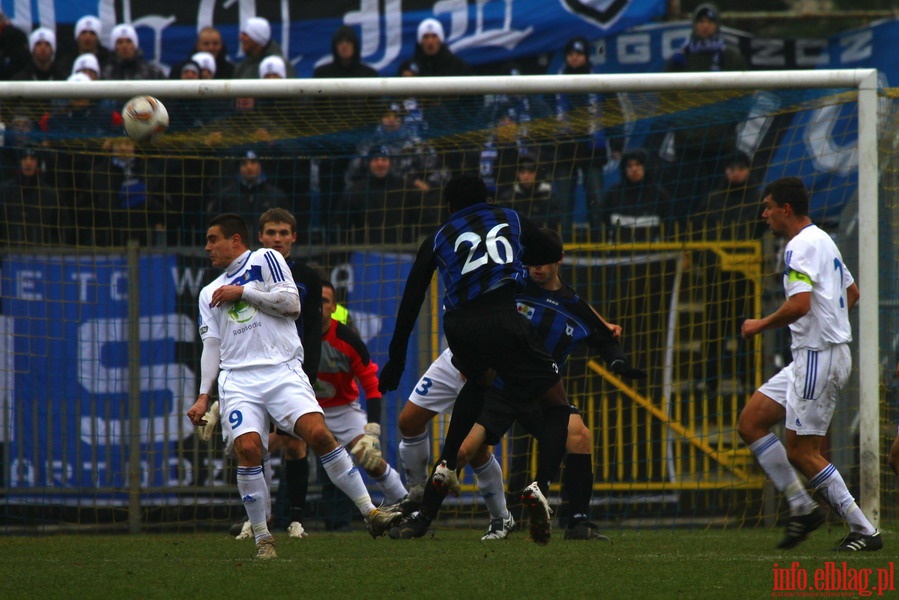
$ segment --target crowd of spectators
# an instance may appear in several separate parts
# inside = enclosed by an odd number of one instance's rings
[[[301,239],[310,243],[409,244],[443,220],[440,191],[452,174],[479,173],[498,202],[508,204],[541,225],[559,229],[572,240],[578,227],[589,229],[592,240],[613,234],[622,240],[660,239],[674,225],[707,230],[751,215],[758,207],[750,157],[737,149],[734,122],[656,131],[641,149],[628,147],[626,97],[618,94],[496,94],[477,97],[338,99],[303,101],[291,99],[164,99],[171,118],[169,136],[184,134],[183,152],[169,145],[164,152],[145,152],[122,135],[121,100],[11,101],[1,107],[6,131],[0,153],[0,242],[4,245],[64,244],[109,246],[135,239],[146,245],[195,245],[209,217],[223,211],[240,213],[252,224],[267,208],[282,207],[296,215]],[[104,35],[100,19],[89,14],[76,21],[71,52],[58,52],[55,31],[42,27],[26,35],[0,13],[0,80],[54,81],[293,78],[297,73],[272,36],[271,24],[261,16],[248,19],[239,30],[240,61],[232,62],[219,29],[203,27],[191,52],[166,73],[144,57],[135,27],[123,22]],[[743,58],[718,35],[719,13],[712,5],[697,8],[692,39],[669,63],[670,71],[744,69]],[[442,23],[430,17],[419,23],[415,53],[401,64],[397,76],[467,76],[475,71],[447,46]],[[363,62],[356,29],[343,25],[332,35],[332,58],[315,68],[315,78],[378,77],[378,72]],[[562,74],[594,74],[590,40],[574,37],[564,46]],[[621,182],[606,186],[604,178],[617,164]],[[662,144],[673,136],[675,153],[665,158]],[[518,64],[505,65],[503,74],[521,74]]]

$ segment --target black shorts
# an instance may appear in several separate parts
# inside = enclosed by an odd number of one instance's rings
[[[453,364],[470,380],[477,381],[491,368],[504,381],[506,392],[510,397],[517,399],[539,397],[561,380],[556,362],[546,349],[542,340],[526,318],[517,313],[514,285],[507,285],[484,295],[458,309],[447,312],[444,317],[444,330],[448,344],[453,353]]]
[[[544,411],[533,402],[520,403],[495,390],[490,390],[485,399],[485,403],[477,422],[485,428],[486,432],[485,443],[492,446],[496,445],[511,428],[515,420],[524,428],[526,432],[538,440],[543,439],[546,433],[546,421],[543,417]],[[575,406],[570,405],[571,414],[579,414],[579,410]]]

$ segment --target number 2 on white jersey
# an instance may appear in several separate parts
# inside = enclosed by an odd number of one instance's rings
[[[845,308],[845,302],[842,291],[844,289],[843,286],[844,278],[843,265],[838,258],[834,258],[834,271],[839,270],[839,287],[840,291],[839,300],[839,304],[840,308]]]
[[[464,243],[470,244],[467,257],[460,274],[464,275],[482,266],[491,260],[498,264],[505,264],[513,261],[513,253],[511,243],[504,237],[498,234],[502,229],[508,227],[508,223],[502,223],[495,226],[488,232],[485,242],[486,252],[481,249],[482,237],[473,231],[464,233],[458,237],[453,250],[458,252],[460,246]],[[500,244],[504,249],[504,257],[500,251]]]

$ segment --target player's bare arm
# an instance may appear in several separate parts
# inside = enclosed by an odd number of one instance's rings
[[[611,323],[602,317],[602,315],[592,306],[588,305],[590,309],[597,317],[610,331],[614,339],[620,339],[623,330],[621,326],[617,324]]]
[[[232,303],[241,299],[243,295],[244,286],[236,285],[225,285],[220,287],[213,292],[210,307],[215,308],[223,305],[227,303]]]
[[[888,462],[895,475],[899,476],[899,435],[898,433],[892,444],[889,455]]]
[[[856,305],[860,297],[860,291],[856,283],[854,282],[846,289],[847,301],[847,307],[850,312]]]
[[[187,412],[187,415],[193,425],[198,426],[203,426],[207,424],[204,417],[208,409],[209,401],[209,394],[203,393],[198,396],[197,400]]]
[[[214,308],[233,303],[242,299],[255,306],[260,310],[274,316],[281,316],[294,319],[300,317],[300,306],[298,293],[288,287],[278,287],[271,291],[263,291],[255,288],[251,288],[238,285],[225,285],[220,287],[213,292],[210,307]]]
[[[743,322],[741,330],[743,339],[748,339],[766,330],[780,328],[790,324],[807,314],[811,307],[811,292],[800,292],[788,298],[777,311],[760,319],[748,319]]]

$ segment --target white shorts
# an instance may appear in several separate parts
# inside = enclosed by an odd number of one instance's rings
[[[462,376],[452,363],[452,352],[447,348],[435,359],[417,383],[409,397],[408,401],[420,407],[434,412],[438,414],[450,413],[457,397],[465,382]]]
[[[322,411],[315,397],[314,392],[299,359],[275,366],[221,371],[218,379],[222,432],[227,455],[231,453],[234,439],[246,433],[255,432],[260,435],[264,447],[267,452],[270,427],[270,421],[283,431],[293,435],[296,421],[305,414]]]
[[[838,344],[824,350],[798,349],[793,352],[793,361],[759,388],[759,391],[785,407],[786,411],[785,426],[799,435],[825,435],[829,426],[839,394],[848,380],[852,366],[851,355],[848,344]]]
[[[341,445],[347,446],[357,437],[363,435],[365,426],[368,422],[366,411],[362,409],[358,400],[348,404],[332,407],[324,407],[323,410],[327,427]]]

